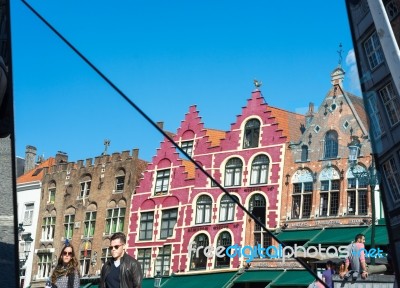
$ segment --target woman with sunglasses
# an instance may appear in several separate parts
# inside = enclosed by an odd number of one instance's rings
[[[61,251],[58,261],[57,265],[52,274],[51,279],[52,287],[63,288],[80,288],[80,279],[79,275],[78,262],[75,256],[74,248],[67,242]]]

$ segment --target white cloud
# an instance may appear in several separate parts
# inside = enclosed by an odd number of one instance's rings
[[[348,67],[349,91],[353,93],[361,96],[361,89],[360,85],[358,72],[355,55],[354,50],[355,49],[351,49],[348,53],[345,60]]]

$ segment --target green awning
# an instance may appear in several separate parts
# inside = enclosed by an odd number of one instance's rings
[[[92,284],[92,283],[87,283],[83,285],[80,285],[80,288],[88,288],[91,287],[89,288],[93,287]]]
[[[225,286],[237,272],[222,272],[220,273],[212,273],[189,275],[177,275],[171,276],[165,283],[163,279],[160,287],[165,288],[174,288],[178,287],[193,288],[203,287],[212,288],[220,288]],[[141,288],[144,288],[143,284]]]
[[[239,283],[260,282],[271,282],[279,276],[285,270],[248,270],[244,272],[238,277],[238,278],[234,280],[234,283]]]
[[[307,246],[311,245],[316,246],[319,244],[324,245],[346,245],[351,243],[351,241],[354,241],[355,236],[360,233],[364,234],[368,227],[364,226],[354,226],[352,227],[329,227],[325,228],[322,232],[312,239],[311,241],[307,242]]]
[[[315,280],[314,279],[314,278],[308,271],[304,270],[289,270],[281,273],[281,275],[270,284],[269,287],[295,287],[302,286],[306,287]]]
[[[376,225],[375,228],[375,245],[389,245],[389,239],[386,225]],[[371,233],[372,227],[370,227],[365,233],[365,245],[370,245],[371,243]]]
[[[154,288],[154,278],[144,278],[142,281],[142,286],[140,287],[145,288]],[[162,281],[162,283],[164,283],[170,278],[163,278]]]
[[[285,230],[279,233],[277,236],[278,239],[283,242],[292,242],[297,241],[302,242],[311,240],[314,237],[323,229],[310,229],[302,230],[304,229],[300,230]]]

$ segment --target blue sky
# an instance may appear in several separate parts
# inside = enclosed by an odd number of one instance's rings
[[[32,0],[28,2],[107,76],[133,101],[155,121],[164,121],[164,129],[176,132],[190,105],[196,105],[206,127],[224,130],[228,130],[253,90],[253,78],[263,82],[261,89],[267,104],[294,112],[304,112],[310,101],[318,106],[330,88],[330,73],[338,64],[338,44],[343,43],[343,67],[346,71],[345,90],[360,95],[349,26],[344,1],[333,0],[285,1],[211,1],[207,0],[171,1],[54,1]],[[163,137],[153,128],[32,13],[19,1],[12,1],[11,7],[16,143],[17,156],[24,156],[25,145],[33,145],[47,158],[59,151],[67,152],[71,161],[95,157],[103,153],[103,139],[110,139],[109,153],[139,148],[139,157],[150,161]]]

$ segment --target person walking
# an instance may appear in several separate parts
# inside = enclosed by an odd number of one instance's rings
[[[67,241],[62,249],[58,259],[57,265],[54,270],[51,276],[51,287],[62,288],[80,288],[80,278],[78,266],[78,262],[76,258],[73,246]]]
[[[333,282],[332,275],[336,273],[335,272],[333,269],[333,262],[330,260],[328,260],[326,264],[326,269],[322,274],[322,280],[327,284],[329,288],[333,288]]]
[[[354,280],[361,274],[361,278],[365,280],[368,276],[368,273],[366,264],[365,253],[365,245],[364,247],[365,240],[365,236],[362,234],[357,234],[355,237],[355,242],[350,244],[348,250],[348,255],[346,259],[345,266],[345,271],[349,272],[342,272],[340,276],[342,278],[349,278],[351,275]],[[352,268],[348,271],[349,266]]]
[[[103,265],[101,272],[100,283],[100,288],[141,288],[141,286],[143,275],[140,263],[135,259],[126,253],[126,237],[124,233],[118,232],[112,235],[109,249],[113,258],[109,260]]]

